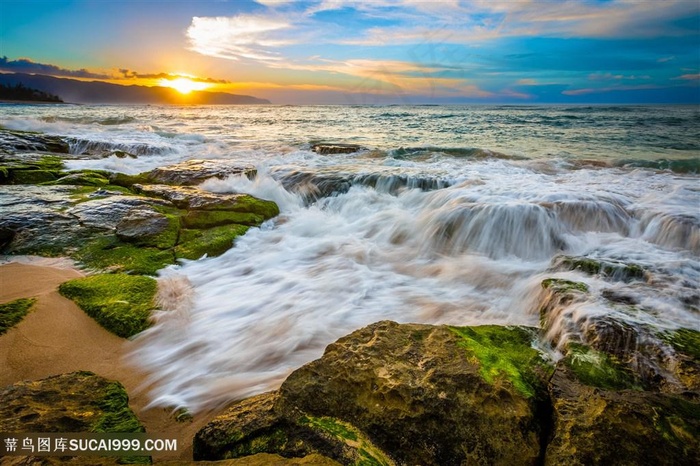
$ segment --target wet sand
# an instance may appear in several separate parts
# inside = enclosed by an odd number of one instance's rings
[[[81,370],[91,371],[108,379],[120,381],[130,395],[130,405],[149,432],[165,438],[178,438],[178,452],[153,458],[158,459],[192,459],[191,441],[195,433],[216,414],[210,413],[196,415],[191,422],[176,422],[169,409],[156,408],[144,409],[149,401],[146,393],[139,389],[146,374],[126,362],[124,356],[131,351],[133,343],[110,333],[85,314],[75,303],[59,294],[57,288],[60,283],[83,275],[78,270],[14,263],[0,265],[0,304],[19,298],[36,297],[37,301],[31,312],[17,325],[0,337],[0,387],[26,380],[34,380],[54,375]]]

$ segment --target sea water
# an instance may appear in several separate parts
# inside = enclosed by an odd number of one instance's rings
[[[2,106],[0,124],[8,128],[40,131],[69,137],[76,158],[67,162],[68,168],[95,168],[134,173],[189,159],[224,160],[258,168],[255,180],[237,176],[206,181],[199,187],[216,193],[243,192],[278,202],[282,214],[236,240],[235,247],[218,257],[183,262],[160,271],[161,305],[154,326],[138,336],[131,362],[148,370],[153,404],[201,410],[277,387],[292,370],[322,355],[325,346],[351,331],[380,320],[459,325],[500,324],[537,326],[543,297],[542,279],[555,277],[586,283],[590,291],[549,329],[557,335],[548,349],[556,359],[558,346],[604,315],[631,325],[661,329],[700,328],[700,109],[696,106],[229,106],[225,107],[57,106]],[[618,280],[557,267],[565,255],[638,266],[645,270],[644,279]],[[365,148],[355,153],[320,155],[310,150],[316,142],[353,143]],[[137,157],[95,156],[116,148]],[[605,298],[612,294],[625,297],[623,305]],[[318,189],[323,182],[333,189]]]

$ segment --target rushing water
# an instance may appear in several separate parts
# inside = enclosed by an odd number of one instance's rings
[[[586,282],[591,292],[551,329],[560,344],[568,334],[582,334],[594,318],[607,315],[635,326],[700,328],[700,111],[697,107],[557,106],[216,107],[10,106],[0,108],[0,125],[73,137],[73,151],[97,154],[115,148],[134,153],[138,158],[81,158],[68,162],[70,168],[103,168],[133,173],[188,159],[226,159],[258,167],[258,178],[209,179],[200,187],[215,192],[245,192],[278,202],[282,215],[238,239],[234,248],[219,257],[187,262],[161,271],[162,307],[156,325],[138,337],[139,347],[131,359],[151,371],[154,404],[200,409],[275,387],[291,370],[321,355],[325,346],[344,334],[378,320],[468,325],[489,323],[538,325],[543,278],[557,277]],[[624,281],[559,268],[562,254],[643,266],[646,278]],[[352,154],[317,155],[309,147],[317,141],[356,143],[369,149]],[[343,187],[330,195],[318,186],[328,179]],[[611,294],[625,298],[614,303],[605,298]]]

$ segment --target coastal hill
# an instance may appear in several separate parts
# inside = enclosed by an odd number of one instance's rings
[[[16,73],[12,74],[0,74],[0,85],[13,86],[21,85],[59,96],[66,102],[75,103],[128,104],[180,104],[203,105],[252,104],[270,104],[268,100],[246,95],[239,95],[220,92],[194,91],[186,95],[182,94],[174,89],[166,87],[152,87],[133,85],[127,86],[95,81],[86,82],[73,79],[58,78],[44,75],[35,75]]]
[[[27,87],[22,83],[20,83],[13,85],[8,85],[0,84],[0,100],[17,101],[27,101],[47,103],[63,103],[60,97],[35,89]]]

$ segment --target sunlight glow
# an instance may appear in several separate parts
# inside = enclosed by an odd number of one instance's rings
[[[165,87],[169,87],[174,89],[183,94],[187,94],[193,91],[197,91],[206,89],[211,86],[206,83],[194,81],[190,79],[183,77],[179,77],[175,79],[162,79],[159,81],[159,85]]]

